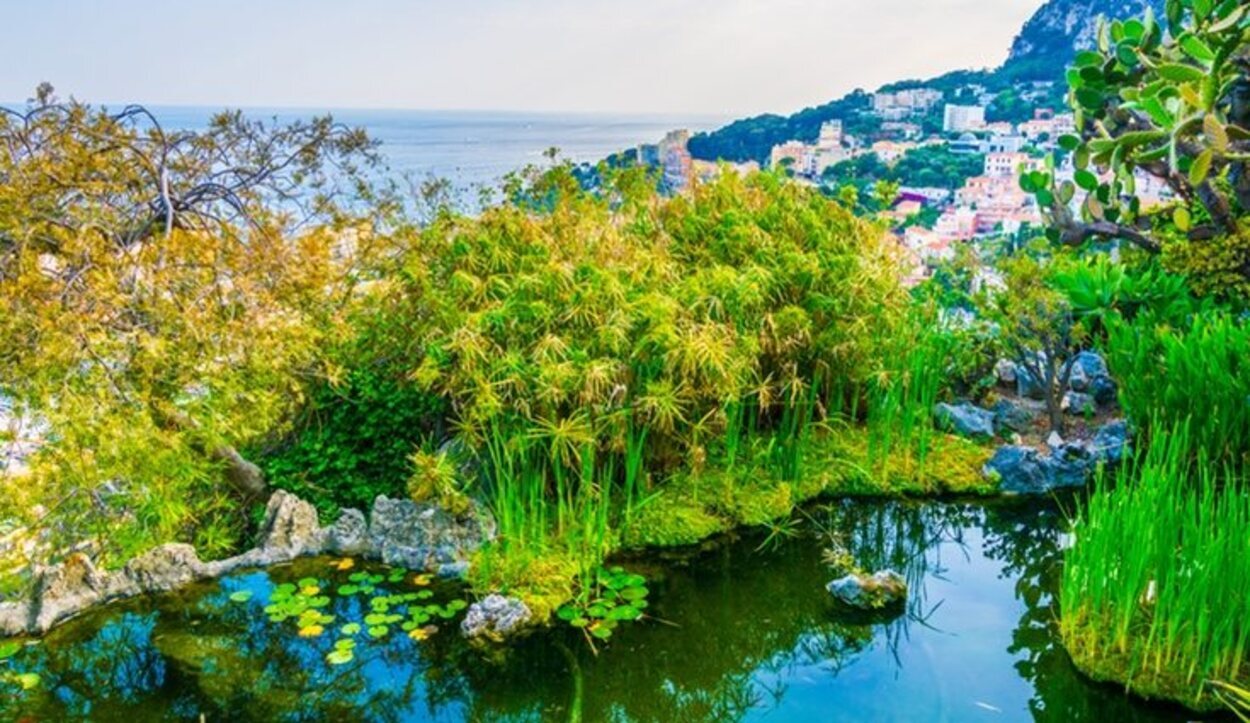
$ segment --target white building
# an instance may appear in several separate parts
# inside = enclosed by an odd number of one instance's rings
[[[960,133],[979,130],[984,128],[986,124],[985,118],[986,108],[982,106],[966,106],[949,104],[945,107],[944,124],[944,131],[950,133]]]

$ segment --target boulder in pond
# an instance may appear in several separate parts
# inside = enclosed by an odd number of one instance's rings
[[[1097,462],[1088,444],[1079,442],[1067,442],[1052,449],[1051,456],[1042,459],[1042,463],[1047,475],[1047,486],[1044,492],[1064,488],[1071,488],[1083,486],[1089,482],[1095,470]]]
[[[828,583],[826,589],[838,601],[848,606],[863,610],[876,610],[902,603],[907,597],[907,583],[896,571],[886,569],[870,575],[858,573],[851,573]]]
[[[496,594],[492,594],[469,606],[461,626],[462,635],[471,639],[485,639],[501,641],[523,630],[532,618],[532,613],[526,604],[521,600]]]
[[[372,549],[385,563],[415,570],[439,570],[445,565],[456,566],[467,561],[480,546],[494,537],[495,529],[493,518],[480,505],[474,504],[472,511],[465,516],[455,516],[436,505],[405,500],[393,500],[380,495],[375,501],[370,520],[369,535]]]
[[[934,408],[934,416],[938,426],[965,437],[980,439],[987,439],[994,436],[994,413],[969,403],[965,402],[955,405],[940,403]]]

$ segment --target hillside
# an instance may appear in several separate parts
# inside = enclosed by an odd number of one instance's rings
[[[1048,0],[1025,24],[1013,42],[1007,61],[995,70],[957,70],[929,80],[906,80],[883,86],[882,92],[921,87],[941,89],[947,102],[967,102],[970,86],[979,86],[995,96],[987,111],[990,120],[1018,121],[1027,119],[1037,105],[1058,105],[1066,92],[1063,86],[1063,73],[1075,50],[1092,44],[1098,16],[1124,18],[1142,14],[1147,6],[1153,6],[1158,14],[1162,12],[1163,0]],[[765,162],[773,145],[790,140],[815,141],[822,123],[840,118],[851,135],[867,135],[879,126],[879,120],[864,112],[871,107],[871,94],[859,88],[845,97],[786,116],[767,114],[736,121],[717,130],[693,135],[688,148],[696,159]],[[1025,100],[1020,97],[1019,82],[1054,82],[1041,99]],[[940,130],[940,108],[921,121],[927,131]]]

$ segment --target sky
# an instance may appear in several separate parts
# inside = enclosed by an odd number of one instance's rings
[[[856,87],[871,89],[898,79],[933,76],[949,70],[995,66],[1004,60],[1012,38],[1043,0],[212,0],[0,0],[5,49],[0,67],[0,99],[11,102],[28,98],[39,81],[51,81],[60,94],[91,102],[247,107],[455,109],[739,116],[765,112],[789,112],[833,99]]]

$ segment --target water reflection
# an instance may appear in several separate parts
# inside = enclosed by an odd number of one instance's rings
[[[50,719],[140,720],[205,716],[208,720],[493,720],[536,721],[933,720],[1146,721],[1185,720],[1180,712],[1133,704],[1115,689],[1091,685],[1076,675],[1055,638],[1053,620],[1063,518],[1056,507],[1014,504],[840,502],[809,511],[804,535],[776,546],[761,546],[759,536],[747,535],[698,553],[627,562],[650,578],[653,621],[622,627],[609,645],[596,656],[573,630],[555,629],[526,639],[499,655],[471,649],[449,630],[421,643],[399,634],[358,646],[355,661],[335,667],[324,660],[337,635],[301,639],[290,625],[270,623],[262,609],[277,584],[308,575],[333,576],[328,560],[303,561],[290,568],[244,574],[153,603],[133,602],[82,619],[21,652],[9,665],[41,675],[41,685],[26,694],[10,683],[0,683],[4,713]],[[856,616],[834,606],[822,587],[830,576],[821,551],[834,534],[863,568],[895,568],[907,578],[912,592],[904,613],[890,619]],[[361,619],[369,610],[364,597],[342,597],[327,608],[339,622]],[[252,601],[233,604],[229,596],[246,589]]]

